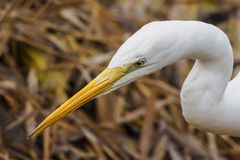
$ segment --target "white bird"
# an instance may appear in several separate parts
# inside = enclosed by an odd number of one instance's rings
[[[76,109],[92,99],[112,91],[137,79],[145,75],[149,74],[177,61],[183,59],[197,59],[190,73],[184,83],[181,92],[181,103],[183,115],[187,122],[202,130],[218,134],[225,134],[233,136],[240,136],[240,72],[234,79],[230,81],[233,68],[233,53],[231,45],[228,38],[225,33],[213,25],[197,21],[162,21],[160,22],[152,22],[145,25],[128,39],[118,50],[112,59],[109,65],[104,71],[85,87],[63,104],[45,119],[34,131],[31,136],[36,135],[65,115]]]

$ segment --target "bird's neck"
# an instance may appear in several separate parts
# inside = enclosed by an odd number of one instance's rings
[[[194,35],[189,35],[186,39],[187,44],[180,44],[183,45],[187,45],[183,51],[180,58],[186,58],[197,59],[190,73],[186,79],[183,85],[181,92],[181,100],[183,112],[185,119],[193,124],[197,126],[204,123],[203,122],[210,107],[216,107],[223,97],[226,88],[231,76],[233,67],[233,58],[232,49],[228,39],[224,33],[219,30],[215,30],[215,29],[209,31],[201,30],[197,31],[203,33],[195,34],[200,36],[196,37],[190,37]],[[210,37],[209,38],[208,34],[216,36]],[[211,33],[204,33],[209,32]]]

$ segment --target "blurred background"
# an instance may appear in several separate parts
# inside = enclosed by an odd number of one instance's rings
[[[193,65],[194,61],[184,60],[143,78],[110,94],[94,100],[61,120],[38,136],[26,142],[26,138],[43,119],[57,107],[80,89],[105,68],[113,55],[122,43],[132,34],[145,24],[152,21],[173,20],[201,20],[218,26],[229,36],[235,55],[234,75],[240,68],[240,0],[235,0],[37,0],[0,0],[0,159],[5,160],[81,160],[107,159],[122,160],[133,160],[137,159],[148,160],[240,160],[240,139],[227,136],[220,136],[200,131],[187,123],[182,116],[179,95],[182,83]]]

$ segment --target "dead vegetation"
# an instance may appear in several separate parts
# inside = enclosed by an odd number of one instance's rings
[[[92,101],[60,121],[40,135],[26,143],[26,138],[42,119],[97,75],[108,63],[111,57],[124,40],[144,24],[153,20],[186,19],[202,20],[219,26],[229,35],[235,54],[235,68],[239,71],[240,57],[240,5],[239,0],[144,0],[43,0],[36,1],[30,0],[1,0],[0,5],[0,159],[6,160],[15,159],[32,160],[69,159],[103,159],[126,160],[137,159],[148,160],[182,160],[211,159],[215,160],[224,159],[240,159],[240,139],[226,136],[217,136],[210,133],[202,132],[187,124],[182,117],[179,96],[180,87],[191,68],[192,62],[185,60],[153,74],[122,88],[115,92]]]

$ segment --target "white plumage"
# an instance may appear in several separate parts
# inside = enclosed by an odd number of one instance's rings
[[[108,67],[101,74],[75,95],[63,104],[43,121],[35,130],[32,135],[36,135],[62,117],[94,98],[106,94],[145,75],[161,69],[166,66],[179,60],[188,58],[197,60],[185,81],[181,91],[181,102],[183,114],[187,122],[188,122],[200,129],[218,134],[225,134],[233,136],[240,136],[240,73],[230,82],[233,66],[233,57],[232,48],[228,39],[225,33],[215,26],[197,21],[163,21],[161,22],[154,22],[147,24],[129,38],[119,49],[113,57]]]
[[[196,59],[196,63],[185,81],[181,91],[181,101],[183,113],[186,120],[198,128],[207,131],[220,134],[226,134],[234,136],[240,136],[240,126],[238,122],[240,122],[240,73],[231,81],[229,81],[232,74],[233,64],[233,55],[230,43],[225,33],[215,26],[201,22],[195,21],[164,21],[162,22],[153,22],[146,25],[132,36],[122,45],[113,58],[108,67],[110,68],[128,64],[135,61],[140,57],[146,58],[146,62],[145,67],[139,69],[131,74],[127,75],[115,83],[115,86],[121,86],[153,71],[159,70],[167,65],[186,58]]]

